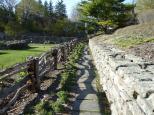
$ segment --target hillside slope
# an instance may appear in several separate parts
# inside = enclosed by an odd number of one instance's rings
[[[101,35],[94,38],[99,44],[105,44],[103,43],[115,45],[117,47],[121,48],[127,52],[131,53],[137,56],[143,57],[145,60],[154,61],[154,22],[149,22],[151,23],[144,23],[142,24],[129,26],[118,30],[114,33],[111,35]]]

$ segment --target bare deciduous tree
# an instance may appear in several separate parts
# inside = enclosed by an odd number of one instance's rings
[[[1,6],[4,6],[2,7],[10,11],[13,11],[16,6],[17,2],[17,0],[1,0],[0,3]]]

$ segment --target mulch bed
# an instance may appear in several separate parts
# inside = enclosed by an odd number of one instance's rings
[[[151,61],[154,62],[154,43],[146,43],[144,44],[135,46],[131,48],[130,48],[127,50],[125,51],[127,52],[136,56],[137,56],[141,57],[147,61]]]

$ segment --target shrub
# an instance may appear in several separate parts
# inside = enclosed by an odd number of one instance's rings
[[[6,45],[8,49],[18,50],[19,49],[24,49],[28,48],[28,42],[25,40],[17,41],[19,40],[13,40],[15,41],[10,41],[6,42]]]
[[[5,34],[12,37],[15,37],[22,33],[24,31],[21,26],[18,22],[9,21],[5,26]]]
[[[4,41],[0,41],[0,50],[5,49],[6,45]]]

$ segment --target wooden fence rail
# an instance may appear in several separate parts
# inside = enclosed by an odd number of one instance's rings
[[[24,89],[27,89],[34,93],[40,91],[40,86],[42,77],[50,71],[56,70],[57,68],[57,64],[60,63],[64,62],[66,61],[69,54],[77,43],[77,39],[75,39],[71,41],[60,45],[56,47],[51,49],[51,50],[44,53],[39,57],[30,57],[27,62],[21,63],[9,68],[2,71],[0,71],[0,114],[2,114],[6,112],[9,108],[11,105],[15,103],[18,97]]]

